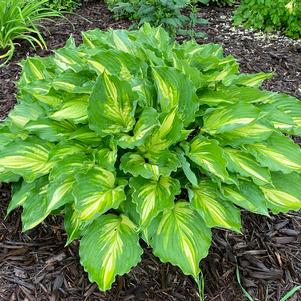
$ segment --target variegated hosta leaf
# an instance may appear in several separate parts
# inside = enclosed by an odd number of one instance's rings
[[[7,210],[7,215],[9,215],[12,211],[18,207],[23,205],[26,200],[27,200],[29,196],[31,196],[32,191],[35,187],[35,182],[28,183],[24,181],[20,182],[22,183],[16,183],[11,187],[13,188],[12,190],[13,194]]]
[[[202,218],[195,210],[191,208],[189,203],[180,201],[175,204],[174,208],[167,209],[158,215],[146,229],[145,232],[148,242],[151,246],[155,255],[159,257],[162,262],[169,262],[180,267],[184,274],[193,276],[197,282],[200,270],[199,265],[200,260],[207,256],[211,241],[211,231],[205,224]]]
[[[265,197],[258,186],[250,181],[239,180],[239,189],[235,186],[230,186],[222,185],[222,189],[224,197],[238,206],[252,212],[268,216],[269,215],[268,210],[267,202]]]
[[[33,181],[39,177],[48,173],[52,167],[52,163],[48,160],[50,151],[53,146],[52,144],[42,140],[35,138],[31,138],[24,141],[20,140],[16,140],[6,145],[4,149],[0,150],[0,167],[6,168],[5,169],[21,176],[28,182]]]
[[[262,186],[260,187],[264,194],[267,200],[267,204],[274,214],[282,212],[286,212],[290,210],[299,210],[301,207],[301,176],[296,173],[284,174],[280,172],[273,172],[272,175],[273,186]]]
[[[137,99],[137,95],[132,90],[130,85],[127,81],[123,81],[114,76],[104,73],[98,77],[89,101],[88,112],[90,129],[91,128],[102,136],[105,136],[109,134],[113,134],[130,131],[133,127],[135,123],[134,115],[135,107],[135,103]]]
[[[84,123],[88,120],[87,114],[88,102],[88,98],[85,96],[81,96],[81,97],[73,99],[74,100],[67,101],[57,110],[48,116],[52,119],[59,121],[67,120],[71,120],[75,123]]]
[[[90,145],[94,145],[97,146],[101,144],[101,139],[98,134],[88,128],[88,126],[83,126],[82,124],[82,126],[73,132],[69,137],[69,139],[78,141],[86,144],[90,146]]]
[[[66,70],[66,71],[58,75],[52,82],[52,87],[57,90],[60,90],[65,91],[71,93],[85,94],[89,94],[92,92],[95,80],[95,74],[86,71],[76,72],[75,72],[71,70]]]
[[[21,63],[23,68],[22,72],[21,83],[20,81],[21,86],[37,80],[42,80],[50,77],[50,73],[46,70],[46,66],[48,66],[48,68],[51,63],[53,64],[53,58],[48,57],[48,58],[29,57],[24,61]]]
[[[70,140],[72,141],[62,141],[58,143],[54,146],[50,152],[49,157],[50,161],[56,162],[61,160],[74,154],[83,153],[85,152],[87,148],[84,144],[74,141]]]
[[[66,138],[67,137],[73,132],[76,130],[76,126],[71,122],[64,120],[60,121],[60,122],[44,118],[45,119],[41,119],[34,121],[32,121],[28,122],[24,128],[32,133],[36,134],[38,136],[42,139],[44,139],[52,142],[59,141]]]
[[[224,152],[228,161],[227,168],[229,171],[238,173],[244,177],[251,177],[256,185],[260,185],[271,184],[271,178],[270,173],[268,169],[261,166],[254,158],[254,157],[247,153],[236,149],[228,148],[224,148]]]
[[[179,114],[184,122],[184,125],[187,125],[193,122],[195,113],[199,106],[197,97],[195,92],[195,88],[193,84],[183,73],[178,70],[174,68],[168,67],[155,67],[152,69],[158,94],[158,101],[160,104],[162,112],[169,112],[177,106]]]
[[[22,231],[26,231],[33,228],[42,222],[51,212],[47,209],[48,205],[47,197],[48,183],[48,177],[46,176],[41,178],[34,182],[34,186],[31,190],[28,186],[29,191],[27,196],[22,205],[23,209],[21,219],[22,217]]]
[[[134,176],[141,176],[148,179],[153,178],[157,178],[161,175],[165,176],[169,176],[173,172],[177,170],[180,167],[181,163],[176,153],[167,150],[160,153],[159,157],[157,157],[157,160],[150,160],[144,157],[138,153],[133,153],[129,152],[124,154],[121,158],[121,162],[120,167],[124,172],[127,172]]]
[[[196,163],[199,166],[205,170],[215,175],[224,181],[227,181],[228,177],[228,174],[226,170],[227,162],[224,155],[223,149],[219,145],[217,141],[213,139],[209,139],[199,135],[192,142],[189,146],[189,148],[186,153],[189,159]]]
[[[292,96],[281,93],[276,95],[268,101],[268,105],[269,103],[271,108],[275,108],[282,112],[293,120],[294,124],[293,130],[293,134],[296,135],[300,136],[301,134],[301,106],[300,101],[296,98]]]
[[[120,137],[118,141],[118,145],[123,148],[128,148],[133,149],[133,148],[141,145],[149,135],[153,132],[154,128],[158,127],[159,123],[158,118],[158,112],[153,108],[149,107],[145,107],[142,112],[134,128],[132,136],[125,134],[124,134]]]
[[[91,218],[96,214],[102,214],[110,209],[115,209],[119,207],[120,203],[126,199],[126,196],[124,190],[126,183],[121,183],[118,187],[116,184],[117,180],[112,172],[100,167],[95,167],[91,169],[86,173],[83,173],[76,176],[76,183],[73,192],[75,200],[75,210],[80,211],[80,220],[87,220]]]
[[[208,227],[213,227],[217,226],[229,229],[240,232],[241,223],[240,214],[240,210],[233,205],[229,202],[224,200],[219,192],[217,186],[213,182],[206,180],[201,180],[198,185],[189,189],[189,197],[192,205],[199,213],[202,217]]]
[[[235,147],[246,144],[250,144],[263,141],[269,138],[273,132],[275,132],[271,125],[263,122],[255,122],[240,128],[237,128],[228,132],[226,132],[216,136],[222,144],[226,145],[230,145]]]
[[[183,128],[182,122],[177,113],[177,107],[167,114],[163,114],[159,117],[162,118],[160,127],[153,132],[153,133],[141,148],[142,151],[147,152],[146,157],[155,159],[159,157],[161,152],[166,150],[172,145],[180,141],[181,136],[181,132]]]
[[[209,89],[204,90],[198,93],[201,104],[206,104],[212,107],[229,104],[236,104],[240,102],[247,103],[252,103],[256,104],[259,103],[263,103],[275,96],[275,92],[266,91],[262,91],[256,88],[250,87],[241,87],[233,86],[225,87],[221,87],[213,90]]]
[[[259,72],[261,73],[251,74],[239,74],[232,82],[232,84],[239,85],[251,87],[260,87],[262,83],[264,80],[272,78],[274,74],[272,73],[267,73]]]
[[[144,157],[138,153],[133,153],[129,152],[124,154],[121,158],[121,162],[120,167],[124,172],[129,173],[136,177],[141,176],[148,179],[153,178],[158,178],[160,174],[158,166],[147,163]]]
[[[192,170],[190,164],[186,158],[184,152],[180,150],[177,150],[179,160],[181,164],[181,166],[186,177],[193,186],[197,186],[198,185],[198,181],[196,175]]]
[[[4,183],[17,182],[20,178],[20,176],[13,173],[14,172],[9,171],[2,167],[0,167],[0,183]]]
[[[139,237],[136,230],[136,227],[133,223],[127,216],[123,215],[119,217],[111,214],[98,217],[93,223],[86,227],[84,234],[80,242],[80,259],[81,263],[88,275],[91,282],[96,282],[99,288],[103,291],[110,289],[112,284],[115,280],[116,275],[122,275],[130,271],[131,268],[137,264],[140,260],[141,255],[143,251],[139,244]]]
[[[17,104],[14,108],[14,110],[9,113],[9,119],[14,125],[23,129],[23,128],[28,122],[32,120],[36,120],[40,117],[46,114],[45,113],[43,106],[37,102],[29,103],[25,102]]]
[[[265,141],[260,143],[252,144],[245,146],[246,150],[252,154],[261,165],[267,167],[272,171],[280,171],[284,173],[297,172],[301,172],[301,151],[299,146],[298,146],[286,136],[278,134],[273,134],[269,139]]]
[[[204,118],[204,126],[202,130],[212,135],[228,132],[232,130],[238,129],[250,124],[256,120],[259,116],[259,110],[254,106],[250,104],[240,102],[236,104],[220,108],[207,110],[208,111]]]
[[[108,138],[106,142],[104,138],[103,140],[103,144],[99,146],[99,147],[95,149],[95,159],[98,165],[99,166],[111,171],[115,171],[115,165],[117,158],[117,145],[116,141],[109,139]]]
[[[179,181],[170,177],[161,177],[157,180],[147,179],[140,177],[135,178],[131,178],[130,183],[130,187],[135,190],[132,195],[133,201],[136,205],[137,210],[140,216],[139,224],[143,227],[147,226],[151,221],[154,218],[158,215],[158,213],[166,209],[173,207],[174,201],[175,196],[180,193],[180,185]]]
[[[79,238],[80,236],[81,231],[84,224],[80,219],[79,217],[80,213],[74,210],[74,209],[71,205],[67,205],[65,206],[64,217],[64,228],[67,234],[68,239],[67,240],[66,245],[68,245],[74,240]]]

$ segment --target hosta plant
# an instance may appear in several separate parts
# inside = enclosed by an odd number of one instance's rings
[[[68,236],[67,245],[76,239],[80,240],[80,261],[92,282],[96,282],[101,290],[109,290],[117,275],[125,274],[140,261],[143,250],[140,244],[142,240],[153,249],[153,253],[163,261],[180,267],[184,274],[191,275],[199,284],[200,260],[207,256],[211,241],[211,227],[220,227],[239,232],[241,228],[240,209],[265,215],[299,209],[301,205],[301,150],[288,135],[301,135],[301,103],[295,98],[284,94],[260,90],[259,85],[272,74],[239,74],[237,61],[231,56],[224,56],[222,48],[216,44],[200,45],[193,41],[178,44],[171,41],[163,29],[145,25],[138,31],[117,30],[104,32],[97,29],[83,33],[83,43],[77,47],[71,37],[64,48],[56,50],[54,55],[46,58],[31,57],[22,63],[23,71],[18,84],[18,103],[1,126],[0,175],[2,182],[13,182],[13,195],[7,213],[19,206],[23,207],[22,218],[23,230],[27,231],[38,225],[50,214],[64,214],[65,228]]]

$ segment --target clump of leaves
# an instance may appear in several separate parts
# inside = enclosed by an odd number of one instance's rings
[[[38,25],[41,20],[52,17],[61,15],[56,11],[45,6],[48,0],[0,0],[0,59],[4,60],[3,64],[10,60],[13,55],[17,41],[25,40],[35,47],[35,43],[42,48],[46,48],[46,44],[39,30]]]
[[[109,290],[117,275],[123,275],[139,262],[142,251],[139,241],[144,240],[161,260],[180,267],[185,275],[190,275],[199,283],[200,260],[207,256],[211,241],[211,227],[220,227],[239,232],[241,228],[240,208],[263,215],[301,209],[301,150],[286,134],[301,135],[301,103],[295,97],[262,90],[258,86],[272,74],[239,74],[237,61],[231,56],[224,56],[221,46],[213,44],[200,45],[193,41],[180,44],[170,41],[168,34],[161,28],[153,28],[146,24],[138,31],[117,30],[104,32],[97,29],[83,33],[83,44],[77,47],[71,37],[64,48],[55,51],[54,56],[44,58],[32,57],[23,62],[23,71],[19,82],[18,103],[1,126],[0,169],[1,182],[14,182],[13,196],[7,213],[19,206],[23,206],[22,221],[24,232],[39,224],[50,214],[63,213],[69,245],[74,239],[80,239],[80,259],[92,282],[96,282],[101,290]]]
[[[81,0],[48,0],[47,2],[47,6],[53,9],[60,11],[73,11],[81,5]]]
[[[115,15],[117,18],[122,17],[126,17],[135,22],[131,28],[139,27],[146,22],[150,23],[153,26],[163,26],[168,31],[170,35],[175,36],[177,33],[183,35],[194,37],[204,37],[203,33],[195,31],[194,28],[197,25],[202,25],[208,23],[202,18],[198,17],[198,10],[196,5],[196,1],[182,0],[129,0],[131,1],[123,0],[105,0],[109,8]],[[184,9],[188,12],[186,14],[182,13]]]
[[[301,2],[296,0],[267,0],[263,1],[259,0],[243,0],[237,10],[235,11],[233,19],[235,25],[241,25],[248,27],[270,31],[278,30],[293,38],[297,38],[301,37]]]

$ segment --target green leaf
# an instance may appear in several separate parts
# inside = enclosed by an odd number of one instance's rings
[[[150,245],[153,249],[154,254],[159,257],[162,262],[169,262],[174,265],[179,266],[185,275],[192,275],[197,282],[200,271],[199,264],[201,259],[207,256],[211,241],[211,232],[209,228],[207,228],[203,220],[197,212],[191,208],[189,203],[185,202],[179,202],[171,209],[167,209],[157,216],[146,230],[146,236]]]
[[[199,213],[205,222],[208,227],[213,227],[217,226],[229,229],[240,232],[241,225],[240,210],[238,209],[229,202],[225,201],[221,196],[216,185],[210,181],[206,180],[200,180],[198,186],[189,189],[189,198],[192,205]]]
[[[72,241],[79,238],[81,234],[82,227],[84,223],[80,220],[79,216],[79,212],[75,211],[70,204],[69,206],[65,206],[64,219],[64,228],[67,234],[68,239],[65,245],[69,245]]]
[[[224,181],[227,181],[228,177],[228,174],[226,170],[227,162],[224,155],[223,149],[221,148],[216,140],[206,138],[200,135],[191,142],[189,149],[186,153],[189,159],[196,163],[199,166],[205,170],[215,175]]]
[[[90,128],[98,133],[99,135],[104,136],[111,134],[130,131],[133,127],[135,122],[134,115],[135,107],[137,99],[137,95],[133,92],[129,83],[121,80],[114,76],[106,75],[108,74],[104,73],[99,76],[96,82],[92,93],[90,97],[88,109],[89,122]]]
[[[195,87],[192,83],[183,73],[176,69],[171,67],[155,67],[152,69],[158,94],[158,101],[160,104],[162,112],[169,112],[173,109],[177,107],[179,114],[185,125],[187,125],[193,122],[195,113],[199,106],[195,91]]]
[[[141,148],[142,151],[146,152],[146,157],[150,158],[155,159],[159,157],[161,152],[166,150],[172,145],[176,143],[180,140],[181,136],[181,131],[183,127],[182,121],[180,119],[177,113],[177,108],[174,108],[170,113],[161,115],[162,120],[159,128],[155,130],[151,136],[147,140]]]
[[[225,198],[232,202],[236,205],[247,210],[255,213],[264,215],[269,216],[267,202],[265,197],[258,186],[253,183],[249,181],[239,180],[239,189],[235,186],[229,186],[223,185],[222,188],[223,194]]]
[[[180,163],[181,161],[181,166],[186,177],[193,186],[197,186],[198,185],[198,181],[196,176],[194,172],[191,169],[190,163],[188,161],[185,156],[184,152],[183,152],[179,150],[177,152],[179,157]]]
[[[153,178],[153,177],[158,178],[160,174],[158,165],[153,165],[146,162],[145,158],[141,155],[137,153],[132,153],[128,152],[121,157],[121,161],[120,168],[125,172],[127,172],[131,174],[136,177],[141,176],[148,179]]]
[[[250,104],[244,103],[237,103],[237,104],[215,109],[209,109],[204,118],[204,125],[202,129],[203,131],[207,132],[212,135],[228,132],[236,129],[241,128],[255,121],[259,116],[259,110],[254,106]]]
[[[48,205],[47,198],[48,178],[46,176],[37,180],[34,184],[35,184],[34,188],[30,190],[29,194],[23,204],[22,203],[23,208],[22,217],[21,215],[22,223],[22,231],[26,231],[33,228],[42,222],[50,213],[47,209]]]
[[[139,244],[139,237],[136,231],[135,225],[124,215],[120,217],[110,214],[108,215],[103,215],[92,222],[86,229],[80,243],[80,261],[88,275],[91,282],[96,282],[99,288],[103,291],[110,289],[113,282],[114,282],[116,275],[122,275],[130,271],[131,268],[137,264],[140,260],[141,255],[143,251]]]
[[[280,172],[273,172],[272,175],[273,186],[262,186],[260,187],[266,197],[268,206],[272,211],[275,215],[281,212],[287,212],[290,210],[299,210],[301,207],[301,176],[296,173],[284,174]]]
[[[20,140],[16,140],[8,144],[5,148],[0,151],[0,166],[10,171],[23,177],[27,182],[31,182],[40,177],[48,173],[52,167],[52,163],[48,161],[49,153],[53,145],[45,141],[36,138],[32,138],[24,141]]]
[[[128,148],[132,149],[135,147],[142,145],[145,140],[153,131],[159,125],[158,116],[158,112],[153,108],[149,107],[145,107],[141,113],[140,117],[135,125],[132,136],[128,135],[125,134],[120,137],[118,141],[118,145],[123,148]]]
[[[67,120],[71,120],[75,123],[84,123],[88,120],[87,113],[88,103],[88,99],[86,96],[82,96],[78,98],[74,97],[74,99],[70,101],[65,102],[60,108],[48,116],[52,119],[59,121]]]
[[[26,200],[27,200],[29,196],[31,196],[32,191],[35,187],[35,183],[34,182],[30,183],[28,183],[24,181],[20,182],[22,183],[15,183],[13,186],[13,193],[11,201],[10,200],[9,205],[7,211],[7,215],[9,215],[12,211],[18,207],[23,205]]]
[[[94,166],[96,167],[90,169],[87,173],[83,173],[76,176],[76,186],[75,184],[73,192],[75,200],[75,210],[80,211],[80,220],[87,220],[93,217],[96,213],[100,215],[109,210],[113,208],[115,209],[119,207],[120,203],[126,199],[126,196],[124,192],[125,182],[118,186],[116,186],[116,179],[113,173],[103,168]]]
[[[131,178],[130,183],[130,187],[135,190],[132,195],[133,201],[136,205],[137,210],[140,216],[140,226],[144,227],[148,225],[154,217],[155,217],[162,211],[169,208],[173,207],[175,195],[180,194],[180,185],[179,181],[170,177],[161,177],[157,180],[153,180],[147,179],[140,177],[135,178]]]
[[[269,139],[265,141],[260,143],[252,144],[245,146],[246,150],[252,154],[261,165],[267,167],[272,171],[280,171],[284,173],[289,173],[294,171],[299,172],[301,171],[301,151],[298,145],[297,145],[287,137],[277,134],[273,134]]]
[[[259,72],[261,73],[251,74],[241,74],[236,77],[232,82],[232,84],[245,86],[252,87],[257,87],[261,86],[261,85],[264,80],[272,78],[274,74],[272,73],[267,73]]]
[[[76,128],[76,126],[72,123],[68,121],[64,120],[60,121],[60,122],[45,118],[42,119],[42,118],[36,121],[32,121],[28,122],[24,128],[29,131],[35,134],[42,139],[44,139],[53,142],[58,141],[64,139],[70,135]]]
[[[215,136],[220,140],[222,144],[226,145],[230,145],[234,147],[236,147],[245,144],[250,144],[263,141],[269,138],[274,131],[275,133],[275,131],[272,127],[272,126],[265,124],[267,123],[260,122],[256,122],[240,128],[237,128],[228,132]]]
[[[228,148],[224,148],[224,152],[228,161],[227,168],[229,171],[238,173],[244,177],[251,177],[255,184],[260,185],[271,184],[271,178],[270,173],[268,169],[261,166],[254,158],[254,157],[247,153],[236,149]]]

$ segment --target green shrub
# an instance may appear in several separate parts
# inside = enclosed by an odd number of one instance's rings
[[[79,237],[81,263],[89,275],[90,280],[97,283],[101,290],[110,289],[116,275],[123,275],[139,262],[143,251],[139,243],[140,239],[144,240],[161,260],[180,267],[184,273],[199,281],[199,261],[207,256],[211,241],[211,227],[221,227],[239,232],[241,228],[240,208],[265,215],[299,209],[301,205],[301,150],[287,135],[301,135],[301,103],[295,98],[284,94],[260,90],[259,85],[272,74],[238,74],[239,66],[232,56],[224,56],[221,46],[213,44],[199,45],[193,41],[180,44],[171,41],[163,28],[151,28],[147,23],[138,31],[119,30],[104,32],[97,29],[83,33],[83,43],[78,48],[71,37],[64,48],[55,51],[55,55],[46,58],[32,57],[22,63],[23,69],[18,85],[18,103],[1,126],[0,179],[3,183],[14,181],[12,198],[7,213],[19,206],[23,207],[22,217],[23,231],[31,229],[42,222],[49,214],[64,213],[65,229],[68,235],[68,244]]]
[[[36,43],[42,48],[46,48],[46,44],[38,28],[38,23],[42,20],[46,18],[60,15],[57,11],[44,7],[48,0],[0,0],[0,59],[5,59],[4,64],[12,58],[18,39],[19,40],[26,40],[34,47]]]
[[[239,25],[241,24],[245,26],[268,31],[279,30],[290,37],[297,38],[301,37],[301,2],[296,0],[242,0],[240,5],[234,14],[233,20],[235,25]]]
[[[79,7],[81,3],[81,0],[48,0],[47,6],[49,6],[49,7],[59,11],[72,11]]]
[[[232,6],[236,3],[234,2],[238,2],[235,0],[208,0],[207,3],[211,4],[215,4],[222,7],[227,6]]]
[[[207,23],[205,20],[197,16],[198,11],[195,4],[195,1],[181,0],[129,0],[131,1],[123,0],[105,0],[110,10],[114,13],[117,18],[126,17],[135,21],[133,28],[135,27],[139,27],[145,23],[149,23],[153,26],[162,26],[173,36],[177,34],[186,35],[193,37],[198,36],[204,36],[204,33],[196,32],[193,28],[197,25],[201,25]],[[183,10],[188,10],[190,14],[182,14]]]

